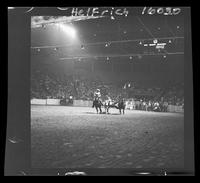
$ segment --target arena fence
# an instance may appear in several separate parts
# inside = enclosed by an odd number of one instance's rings
[[[56,106],[60,105],[60,99],[31,99],[31,104],[34,105],[56,105]],[[74,99],[72,107],[73,106],[80,107],[91,107],[93,102],[94,101],[79,100],[75,100]],[[167,111],[170,112],[184,112],[184,108],[183,110],[182,106],[168,105],[168,107]],[[129,104],[130,103],[126,103],[126,109],[133,110],[136,108],[134,106]]]
[[[31,104],[40,105],[60,105],[60,99],[32,99],[31,102]]]
[[[47,105],[47,99],[31,99],[31,104],[40,105]]]
[[[32,105],[60,105],[60,99],[32,99],[31,102]],[[93,102],[93,101],[77,100],[73,100],[73,106],[82,107],[91,107]]]
[[[168,105],[168,112],[184,112],[184,108],[183,110],[182,106],[170,105]]]

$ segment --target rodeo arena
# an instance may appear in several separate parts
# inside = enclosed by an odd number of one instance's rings
[[[31,22],[31,91],[31,158],[32,166],[36,168],[165,168],[182,168],[184,164],[184,29],[183,18],[179,16],[131,16],[123,15],[112,17],[75,16],[71,17],[59,16],[33,16]]]

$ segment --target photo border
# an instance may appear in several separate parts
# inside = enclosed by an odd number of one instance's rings
[[[30,16],[35,16],[39,13],[34,13],[24,14],[21,10],[8,13],[8,84],[7,115],[6,138],[5,163],[5,175],[59,175],[64,175],[66,171],[68,172],[75,171],[86,172],[86,175],[140,175],[141,170],[135,169],[92,169],[88,168],[66,169],[36,169],[30,167],[31,154],[30,141],[31,143],[30,130],[30,39]],[[163,175],[167,172],[185,174],[194,174],[194,133],[194,127],[193,123],[194,118],[193,113],[193,89],[192,56],[192,49],[190,45],[191,43],[191,21],[190,10],[188,9],[185,13],[185,26],[184,30],[185,36],[185,49],[184,70],[185,104],[184,122],[185,134],[185,166],[188,166],[183,169],[167,169],[163,170],[159,169],[143,169],[142,172],[149,172],[149,175]],[[17,137],[17,143],[11,143],[10,139]],[[48,11],[45,13],[41,15],[48,14]],[[58,15],[64,15],[63,13]]]

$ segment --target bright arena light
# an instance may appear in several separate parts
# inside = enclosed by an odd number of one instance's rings
[[[8,10],[13,9],[15,9],[15,7],[8,7]]]
[[[75,37],[76,39],[76,31],[72,26],[65,24],[60,23],[58,24],[57,24],[62,31],[63,31],[69,36],[74,39]]]

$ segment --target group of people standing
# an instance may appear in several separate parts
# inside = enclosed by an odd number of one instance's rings
[[[167,112],[168,107],[168,103],[163,101],[163,102],[155,100],[156,101],[151,100],[147,101],[143,100],[130,100],[132,101],[127,101],[126,103],[127,108],[132,109],[138,110],[151,111],[166,112]]]

